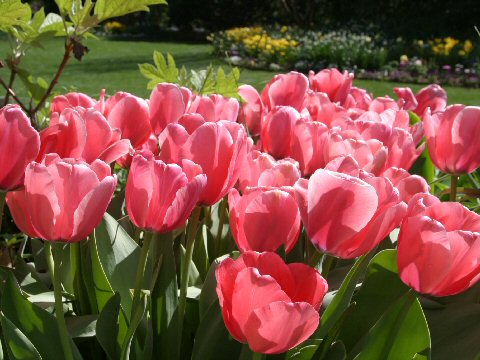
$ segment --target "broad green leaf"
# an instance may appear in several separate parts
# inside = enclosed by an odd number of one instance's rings
[[[428,354],[430,349],[430,340],[428,327],[420,304],[413,293],[409,292],[404,295],[387,310],[378,321],[355,347],[349,357],[353,359],[352,355],[358,353],[354,360],[396,360],[411,359],[418,353],[424,353]]]
[[[15,262],[15,267],[14,272],[16,279],[23,291],[30,295],[34,295],[43,293],[49,291],[48,287],[43,283],[39,275],[35,269],[33,263],[28,264],[21,258],[17,258]]]
[[[42,98],[46,91],[49,85],[42,77],[34,78],[27,70],[23,69],[17,69],[18,75],[24,84],[27,89],[29,94],[34,100],[38,100]]]
[[[123,341],[124,335],[121,337],[120,330],[119,318],[121,311],[121,307],[120,303],[121,299],[119,294],[115,293],[106,303],[98,318],[96,325],[96,337],[109,359],[118,359],[121,349],[121,342],[118,340]]]
[[[153,358],[175,359],[179,357],[178,353],[179,347],[178,343],[179,339],[178,332],[178,293],[175,258],[173,250],[173,239],[171,234],[167,234],[158,239],[154,239],[152,252],[151,254],[158,264],[158,275],[152,290],[151,297],[151,311],[153,334],[155,340],[153,343]]]
[[[145,293],[141,293],[140,306],[136,307],[132,316],[130,320],[130,323],[125,337],[122,346],[120,358],[123,360],[129,360],[130,356],[131,347],[134,336],[141,322],[144,317],[147,310],[149,301],[148,302],[148,297]]]
[[[61,13],[65,14],[69,12],[72,8],[73,4],[75,0],[54,0],[57,5]],[[76,0],[77,1],[79,0]]]
[[[321,339],[310,339],[292,349],[287,352],[285,359],[292,360],[311,360],[322,341]]]
[[[0,0],[0,29],[4,29],[8,26],[22,26],[26,27],[31,18],[31,9],[28,3],[24,3],[20,0]]]
[[[7,346],[7,350],[10,358],[18,360],[41,360],[42,358],[39,353],[35,347],[25,335],[10,321],[4,316],[0,315],[1,319],[1,324],[2,332],[6,342]]]
[[[83,316],[74,316],[66,318],[66,322],[67,328],[72,338],[85,338],[94,337],[96,334],[96,326],[98,315],[85,315]]]
[[[413,125],[422,121],[420,117],[415,113],[411,111],[408,111],[409,118],[410,122],[410,125]]]
[[[63,354],[58,327],[54,316],[32,303],[23,297],[12,274],[7,278],[1,300],[1,307],[3,315],[17,328],[24,334],[35,347],[43,359],[63,359]],[[75,359],[82,359],[73,341],[71,341]]]
[[[97,0],[95,8],[94,13],[98,18],[100,22],[101,21],[114,17],[122,16],[133,12],[144,11],[149,11],[148,6],[160,4],[166,4],[166,0],[131,0],[127,1],[121,0]]]
[[[447,360],[459,358],[460,353],[464,359],[476,359],[480,358],[480,328],[479,324],[480,314],[480,304],[476,303],[452,303],[443,308],[435,308],[437,309],[424,308],[431,334],[432,344],[432,359],[439,360]]]
[[[83,4],[82,0],[74,0],[71,6],[68,10],[68,14],[70,19],[73,23],[77,29],[77,32],[83,33],[85,31],[97,25],[101,21],[95,16],[90,15],[95,4],[90,0],[86,0]]]

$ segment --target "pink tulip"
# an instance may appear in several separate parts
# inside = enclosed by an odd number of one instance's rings
[[[322,70],[316,74],[312,71],[309,72],[309,76],[310,88],[315,91],[326,93],[332,102],[337,102],[341,103],[346,100],[351,88],[354,76],[346,71],[342,74],[337,69],[333,68],[331,69],[326,69]]]
[[[304,106],[306,107],[309,116],[312,121],[317,121],[323,123],[329,127],[333,126],[336,121],[340,118],[348,117],[348,115],[344,108],[336,103],[330,101],[326,94],[317,92],[313,92],[309,90],[307,94]]]
[[[130,168],[135,153],[140,153],[143,151],[147,151],[151,152],[154,156],[159,156],[158,138],[152,133],[147,141],[138,149],[132,154],[129,154],[117,159],[116,163],[121,167],[124,168]]]
[[[93,109],[86,109],[78,107],[74,109],[70,108],[63,110],[59,117],[57,124],[47,128],[40,133],[41,145],[40,151],[37,160],[41,161],[46,154],[51,153],[56,153],[62,158],[73,158],[82,160],[88,163],[92,163],[97,159],[110,163],[129,153],[132,149],[128,139],[120,140],[120,131],[111,128],[104,116],[99,112]]]
[[[169,123],[177,123],[181,116],[185,114],[192,95],[190,90],[171,83],[159,83],[152,91],[149,103],[149,117],[151,126],[155,135],[158,136]]]
[[[316,170],[325,166],[324,150],[325,144],[327,140],[328,130],[327,126],[320,122],[306,121],[299,120],[295,125],[291,150],[291,157],[298,161],[303,175],[308,176],[312,174]]]
[[[140,148],[142,144],[146,142],[152,132],[149,119],[149,108],[147,103],[145,100],[125,92],[118,92],[108,99],[105,104],[104,114],[108,122],[112,128],[118,128],[121,132],[121,138],[130,140],[131,144],[134,149]]]
[[[418,292],[439,296],[455,295],[468,289],[480,280],[480,216],[456,202],[441,202],[433,195],[419,194],[410,200],[407,216],[402,223],[398,239],[398,267],[401,280]]]
[[[186,222],[197,202],[207,182],[206,176],[202,174],[199,166],[186,160],[182,164],[185,170],[175,164],[166,165],[163,161],[157,159],[151,152],[144,151],[134,156],[126,185],[126,208],[132,222],[138,227],[152,232],[163,233],[169,232],[183,226]]]
[[[300,73],[291,71],[287,74],[279,74],[274,76],[264,88],[261,94],[262,101],[267,110],[271,110],[278,106],[290,106],[299,111],[302,109],[306,92],[308,88],[308,80],[306,76]]]
[[[240,124],[229,121],[219,121],[215,123],[207,122],[197,127],[185,128],[179,124],[169,124],[159,137],[160,151],[160,159],[167,163],[174,163],[181,164],[184,159],[188,159],[201,166],[203,173],[207,175],[207,184],[199,200],[200,204],[212,205],[225,196],[237,181],[246,157],[247,143],[247,137],[244,127]]]
[[[59,95],[54,97],[51,103],[50,113],[60,115],[64,109],[71,108],[82,107],[86,109],[93,108],[97,105],[97,101],[85,94],[76,92],[72,92],[63,95]]]
[[[415,96],[412,91],[409,87],[395,87],[393,90],[398,97],[402,102],[402,104],[401,108],[405,110],[413,110],[417,108],[418,104],[418,102]]]
[[[391,167],[382,173],[382,176],[388,178],[392,183],[396,187],[400,194],[400,200],[408,204],[408,203],[413,196],[419,193],[429,193],[429,188],[428,184],[424,178],[420,176],[416,175],[412,175],[405,170],[401,168]]]
[[[213,94],[208,96],[196,96],[192,101],[188,111],[190,113],[196,113],[201,115],[207,122],[216,122],[222,120],[226,120],[236,122],[239,111],[239,104],[236,99],[224,97],[216,94]]]
[[[72,159],[61,159],[55,154],[48,154],[43,163],[30,162],[25,173],[25,188],[8,194],[6,200],[15,223],[21,230],[31,237],[37,237],[49,241],[76,242],[86,238],[100,222],[109,204],[117,183],[116,175],[111,175],[110,167],[99,159],[90,164]]]
[[[249,85],[243,85],[238,88],[238,92],[245,102],[242,105],[240,110],[238,122],[246,125],[251,135],[256,136],[260,135],[263,118],[264,106],[260,95],[255,88]]]
[[[229,258],[223,261],[216,270],[217,292],[225,324],[231,335],[237,340],[243,343],[248,343],[251,350],[258,353],[275,354],[284,352],[298,345],[310,337],[319,325],[319,308],[328,288],[326,281],[317,271],[301,263],[294,263],[286,265],[276,253],[268,253],[246,252],[236,260]]]
[[[32,127],[28,118],[17,105],[8,105],[0,109],[0,191],[7,191],[15,189],[23,185],[25,169],[29,163],[36,158],[39,151],[40,143],[39,135],[36,130]]]
[[[300,114],[293,107],[287,106],[280,106],[275,108],[267,114],[262,128],[261,139],[264,150],[276,158],[282,158],[290,156],[295,125],[300,119]]]
[[[270,155],[256,150],[252,150],[247,155],[245,163],[240,171],[238,188],[241,192],[245,191],[247,187],[256,187],[261,186],[272,187],[293,186],[297,180],[301,177],[297,162],[291,159],[282,159],[277,161]]]
[[[428,146],[430,156],[434,165],[442,171],[449,174],[464,174],[469,173],[480,167],[480,143],[478,140],[480,136],[480,107],[467,106],[461,105],[453,105],[448,107],[443,111],[432,114],[428,111],[424,114],[424,125]]]
[[[397,102],[387,96],[388,97],[380,97],[376,98],[370,103],[369,108],[368,110],[373,111],[379,114],[389,109],[397,110],[398,112],[399,108]]]
[[[406,210],[406,205],[400,201],[398,192],[388,179],[364,175],[363,180],[344,174],[321,169],[315,172],[309,180],[301,179],[295,184],[295,193],[303,223],[309,237],[313,244],[320,250],[341,258],[354,258],[362,255],[370,251],[376,246],[395,228],[399,225]]]
[[[418,104],[414,111],[417,115],[422,116],[427,108],[430,108],[430,111],[433,113],[444,110],[447,104],[447,93],[443,88],[435,84],[433,84],[421,89],[416,95],[416,99]]]
[[[349,95],[352,98],[351,103],[347,104],[347,100],[345,100],[344,106],[347,108],[355,108],[363,110],[368,110],[368,109],[370,105],[373,100],[372,97],[366,90],[352,86],[350,90]]]
[[[232,189],[229,193],[228,200],[230,212],[230,228],[234,239],[240,251],[269,251],[274,252],[282,245],[284,245],[286,253],[290,252],[298,240],[301,225],[300,216],[293,192],[293,188],[289,187],[281,188],[250,188],[241,196],[236,189]]]

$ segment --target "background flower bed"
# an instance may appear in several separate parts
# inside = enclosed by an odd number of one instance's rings
[[[216,55],[225,58],[230,63],[250,68],[294,70],[305,72],[309,69],[317,70],[329,67],[335,67],[354,72],[358,78],[421,83],[437,83],[469,87],[478,87],[480,70],[478,45],[470,40],[461,41],[452,37],[438,38],[428,41],[420,40],[408,41],[401,38],[390,40],[376,32],[352,32],[347,30],[322,32],[310,30],[306,31],[293,27],[266,27],[256,26],[229,29],[211,34],[208,38],[212,44]]]

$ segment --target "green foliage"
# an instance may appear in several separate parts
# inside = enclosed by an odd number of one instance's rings
[[[197,71],[193,70],[187,71],[184,67],[178,68],[172,55],[167,52],[167,57],[155,50],[153,56],[155,66],[149,63],[139,64],[139,70],[146,78],[150,80],[147,85],[147,89],[153,89],[158,83],[165,82],[175,83],[181,86],[185,86],[190,88],[196,93],[201,95],[218,94],[239,99],[238,88],[240,76],[240,72],[238,68],[232,68],[231,72],[227,73],[220,67],[216,68],[210,64],[206,69]]]
[[[120,0],[98,0],[96,3],[94,13],[100,21],[103,21],[110,18],[122,16],[131,13],[141,11],[149,11],[148,6],[160,4],[167,4],[166,0],[132,0],[128,1]]]
[[[16,26],[26,27],[28,22],[31,17],[31,9],[29,5],[23,3],[19,0],[0,0],[0,30],[6,31],[7,27]]]

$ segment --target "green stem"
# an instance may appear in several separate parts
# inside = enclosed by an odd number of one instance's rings
[[[1,231],[3,220],[4,208],[5,204],[5,200],[7,193],[7,192],[0,191],[0,233]]]
[[[325,254],[323,261],[321,274],[326,280],[328,276],[335,257]]]
[[[131,311],[131,318],[139,304],[141,290],[143,285],[145,269],[149,250],[150,244],[153,238],[157,237],[157,233],[147,233],[144,240],[143,246],[142,246],[138,265],[137,270],[135,283],[134,294]]]
[[[265,359],[265,355],[261,353],[252,352],[252,360],[261,360]]]
[[[457,188],[458,180],[458,176],[454,175],[451,175],[451,179],[450,196],[450,201],[454,201],[456,200]]]
[[[199,205],[193,211],[191,216],[189,230],[187,238],[185,258],[181,271],[181,284],[178,310],[179,308],[179,333],[180,337],[182,336],[184,315],[185,312],[188,283],[188,276],[192,260],[193,251],[195,239],[196,234],[200,216],[201,208]],[[179,343],[181,344],[181,340]]]
[[[63,247],[63,243],[54,243],[53,245],[54,257],[52,253],[52,244],[48,240],[45,244],[45,250],[46,252],[48,265],[52,275],[53,281],[55,305],[55,315],[56,319],[65,360],[73,360],[73,354],[69,336],[64,317],[62,295],[61,270],[61,259]]]
[[[223,229],[224,224],[225,220],[226,206],[227,199],[225,198],[223,199],[222,199],[219,205],[219,222],[218,229],[215,241],[216,257],[218,257],[222,255],[220,252],[221,248],[221,244]]]

